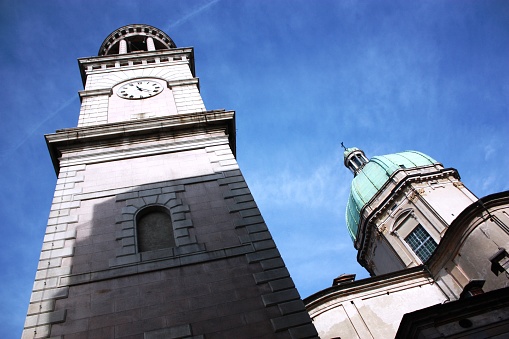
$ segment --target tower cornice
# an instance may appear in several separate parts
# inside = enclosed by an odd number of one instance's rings
[[[235,111],[217,110],[210,111],[176,115],[141,120],[107,124],[84,127],[70,128],[59,130],[55,133],[45,135],[46,141],[56,173],[58,174],[60,169],[60,159],[62,154],[62,150],[87,145],[87,146],[118,142],[118,140],[135,139],[141,136],[144,140],[152,135],[159,136],[163,134],[182,133],[186,133],[191,134],[195,131],[204,129],[208,130],[221,128],[227,136],[230,147],[234,156],[236,155],[235,115]]]
[[[192,47],[185,47],[166,50],[148,51],[125,54],[107,55],[103,56],[79,58],[78,63],[83,84],[85,86],[87,77],[90,74],[98,72],[108,72],[114,70],[126,70],[141,67],[145,67],[148,65],[165,65],[171,63],[188,63],[193,77],[195,77],[194,50]]]

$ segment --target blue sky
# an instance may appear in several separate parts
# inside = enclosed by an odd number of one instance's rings
[[[131,23],[145,23],[164,29],[180,47],[195,46],[196,75],[200,78],[202,96],[208,109],[231,109],[237,112],[237,160],[301,294],[305,297],[330,285],[333,278],[343,273],[356,273],[359,279],[368,275],[356,262],[356,254],[346,230],[344,212],[352,175],[343,165],[341,143],[362,148],[368,157],[408,150],[418,150],[459,171],[464,183],[477,197],[508,189],[509,101],[509,1],[326,1],[237,0],[153,1],[1,1],[0,98],[0,178],[4,193],[0,195],[0,236],[4,243],[0,252],[1,278],[0,334],[1,338],[18,338],[23,326],[56,179],[43,136],[58,129],[76,126],[79,110],[78,92],[82,87],[76,58],[96,55],[104,38],[116,28]]]

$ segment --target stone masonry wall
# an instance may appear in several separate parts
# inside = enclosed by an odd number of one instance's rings
[[[200,149],[127,159],[110,159],[106,162],[73,165],[61,167],[26,322],[23,338],[63,337],[68,338],[273,338],[316,338],[316,332],[273,240],[227,144]],[[135,215],[142,208],[155,205],[170,210],[177,247],[140,253],[136,249]],[[67,163],[63,155],[61,165]]]

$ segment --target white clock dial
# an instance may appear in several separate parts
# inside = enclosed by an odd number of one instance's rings
[[[162,92],[163,88],[159,83],[151,80],[137,80],[126,83],[119,88],[117,92],[117,95],[122,98],[129,99],[143,99],[151,97],[156,95]]]

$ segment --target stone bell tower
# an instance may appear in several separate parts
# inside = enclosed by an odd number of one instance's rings
[[[121,27],[110,34],[101,45],[98,56],[78,59],[84,88],[80,93],[81,105],[78,126],[61,130],[45,136],[58,178],[22,338],[66,337],[75,338],[314,338],[317,333],[236,162],[235,131],[235,111],[206,110],[199,92],[199,81],[195,76],[193,48],[178,48],[168,35],[153,26],[137,24]]]

